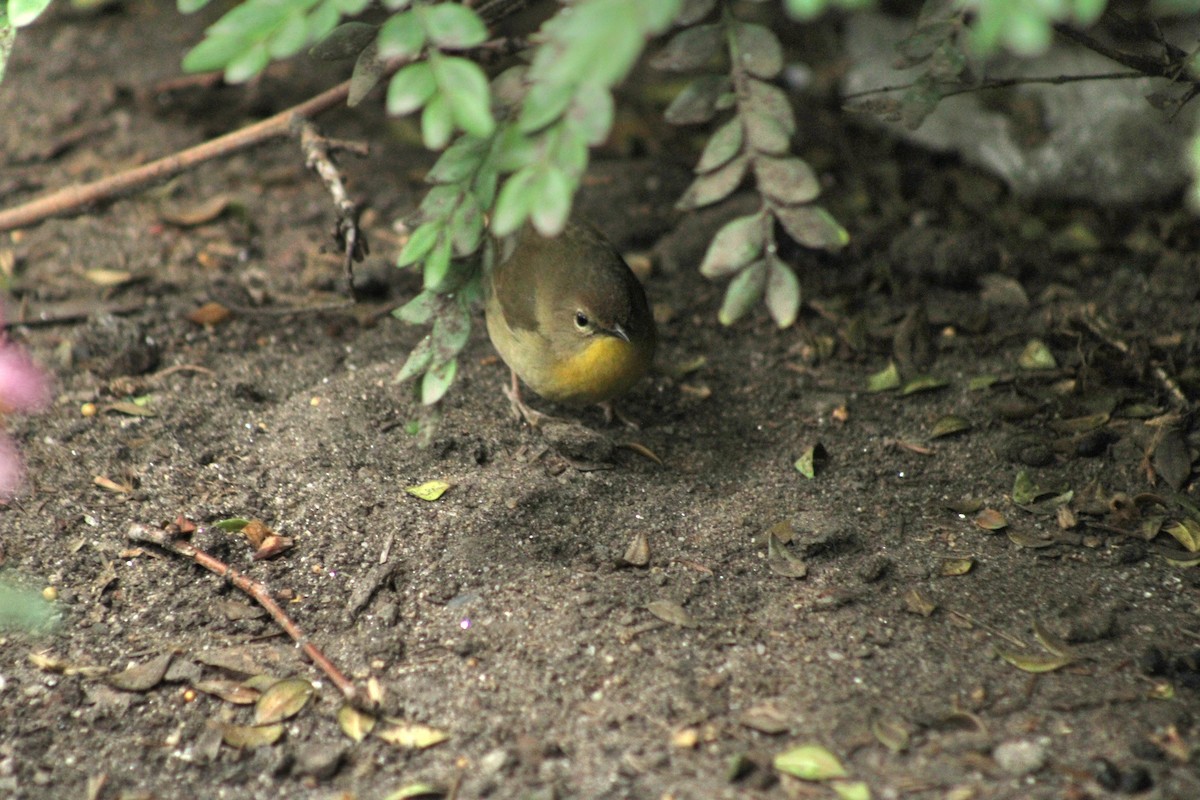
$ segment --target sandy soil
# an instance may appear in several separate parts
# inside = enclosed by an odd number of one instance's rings
[[[655,255],[647,290],[661,321],[661,364],[625,404],[643,429],[607,428],[596,410],[572,416],[579,423],[538,434],[513,422],[499,388],[506,376],[479,324],[429,447],[409,431],[421,409],[392,378],[421,334],[386,314],[418,289],[417,277],[395,270],[393,221],[416,206],[428,157],[372,105],[320,119],[329,134],[373,143],[369,160],[344,160],[375,250],[359,271],[366,300],[342,309],[328,198],[288,140],[209,165],[133,197],[0,238],[0,252],[14,255],[9,331],[55,373],[57,402],[43,415],[5,421],[25,452],[29,485],[0,512],[0,574],[38,590],[53,586],[61,621],[52,633],[0,632],[0,798],[378,798],[419,781],[461,798],[834,798],[833,785],[780,777],[771,759],[801,744],[822,744],[877,798],[1200,798],[1195,714],[1200,704],[1200,567],[1181,567],[1174,539],[1138,535],[1153,516],[1184,517],[1173,490],[1192,500],[1200,226],[1176,206],[1119,211],[1021,206],[988,178],[888,143],[810,100],[801,150],[828,179],[827,203],[855,238],[837,258],[791,252],[806,289],[801,323],[777,332],[763,311],[729,330],[715,323],[722,287],[706,284],[693,267],[722,210],[679,222],[669,209],[688,177],[690,139],[600,154],[579,207],[629,253]],[[60,11],[22,35],[0,98],[1,190],[3,206],[191,145],[302,100],[329,80],[304,61],[281,67],[253,87],[158,90],[202,25],[162,4],[134,2],[95,17]],[[182,517],[205,527],[225,518],[259,518],[296,544],[276,559],[253,562],[243,536],[206,528],[195,542],[270,587],[305,633],[360,685],[377,684],[393,731],[419,722],[449,737],[426,750],[342,733],[337,692],[248,598],[181,558],[127,540],[131,525],[164,526]],[[319,690],[270,746],[237,749],[221,735],[253,720],[251,676],[311,680]],[[867,392],[868,380],[892,361],[945,383],[920,393]],[[1057,366],[1029,371],[1019,357],[1034,338],[1045,342]],[[176,223],[216,197],[229,199],[222,214],[194,226]],[[204,327],[188,316],[209,301],[233,310],[228,320]],[[404,491],[432,479],[453,485],[434,503]],[[826,454],[810,480],[793,463],[816,445]],[[993,533],[975,522],[981,508],[1003,515],[1008,526]],[[786,558],[766,546],[769,530],[792,533]],[[1022,471],[1042,491],[1034,503],[1013,489]],[[644,535],[647,565],[630,565],[626,548]],[[950,414],[970,429],[935,438]],[[94,269],[129,273],[111,286]]]

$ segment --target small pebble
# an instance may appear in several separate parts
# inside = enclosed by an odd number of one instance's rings
[[[1001,770],[1012,776],[1022,776],[1034,773],[1041,769],[1046,763],[1048,756],[1045,746],[1037,742],[1026,740],[1011,740],[998,745],[993,751],[992,756]]]

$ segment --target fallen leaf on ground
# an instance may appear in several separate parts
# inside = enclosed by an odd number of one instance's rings
[[[776,770],[807,781],[823,781],[847,776],[846,771],[836,756],[822,746],[813,744],[800,746],[783,752],[774,757],[773,765]]]
[[[433,480],[419,485],[405,488],[405,492],[413,496],[423,500],[432,502],[438,500],[452,486],[448,482],[437,480]]]
[[[392,745],[405,748],[423,750],[443,742],[449,739],[449,734],[427,725],[396,720],[389,720],[390,724],[385,728],[375,730],[375,735]]]

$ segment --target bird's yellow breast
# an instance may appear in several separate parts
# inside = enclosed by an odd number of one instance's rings
[[[604,402],[627,391],[648,369],[648,357],[644,349],[612,336],[596,336],[575,354],[562,360],[552,368],[552,385],[540,393],[552,400],[575,404],[587,404]]]

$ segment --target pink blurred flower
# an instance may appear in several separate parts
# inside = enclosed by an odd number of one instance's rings
[[[12,496],[15,492],[22,476],[21,466],[15,445],[4,435],[2,427],[3,416],[15,411],[34,412],[44,408],[50,398],[50,385],[45,375],[24,352],[9,342],[3,333],[3,314],[0,310],[0,499]]]
[[[44,375],[28,356],[0,336],[0,414],[10,413],[14,411],[33,412],[43,409],[49,400],[49,385]]]

